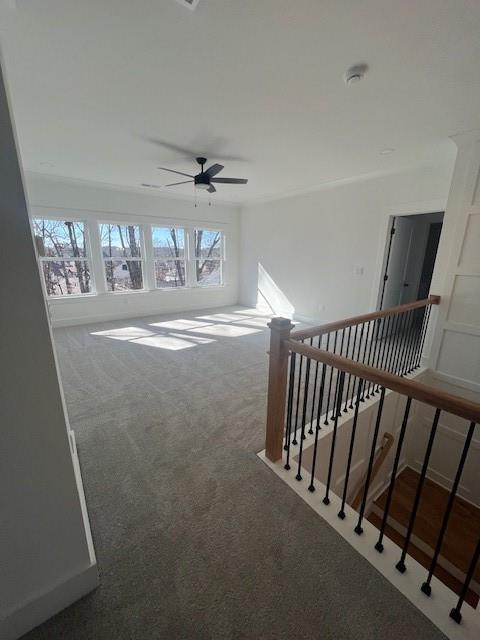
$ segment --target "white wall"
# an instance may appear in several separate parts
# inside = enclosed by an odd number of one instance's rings
[[[436,166],[419,168],[393,174],[328,186],[315,192],[263,203],[251,204],[243,208],[241,220],[241,302],[250,306],[257,304],[257,288],[261,289],[270,301],[275,313],[284,315],[293,312],[297,318],[317,322],[334,320],[372,310],[376,304],[389,217],[395,215],[442,211],[446,205],[456,149],[452,143],[450,156]]]
[[[0,316],[0,544],[0,637],[5,640],[18,637],[89,591],[97,584],[98,578],[89,536],[89,529],[82,507],[83,494],[80,479],[75,473],[53,347],[33,244],[20,171],[2,78],[0,73],[0,233],[2,240],[0,294],[2,309]]]
[[[191,229],[198,225],[217,228],[225,231],[226,243],[226,261],[224,267],[224,286],[207,288],[195,287],[167,291],[156,290],[128,293],[107,293],[102,285],[102,264],[98,254],[94,253],[93,258],[99,261],[96,280],[98,295],[91,297],[74,297],[48,300],[52,323],[56,326],[127,317],[231,305],[238,303],[239,279],[239,207],[219,203],[212,199],[212,207],[203,199],[195,209],[193,201],[167,197],[140,189],[124,189],[80,181],[58,178],[27,172],[27,192],[31,216],[68,215],[96,224],[96,220],[156,224],[166,224],[177,223]]]

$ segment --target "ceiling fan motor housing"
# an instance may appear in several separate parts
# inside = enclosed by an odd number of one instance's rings
[[[194,177],[194,183],[197,188],[204,189],[208,189],[210,185],[210,176],[204,172],[204,166],[208,160],[203,157],[197,157],[196,160],[199,165],[201,165],[201,172]]]

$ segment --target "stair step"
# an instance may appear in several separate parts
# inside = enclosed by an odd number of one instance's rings
[[[459,596],[462,586],[462,582],[457,579],[449,573],[443,568],[438,563],[433,575],[438,579],[455,593]],[[418,562],[423,567],[428,570],[431,562],[431,556],[424,552],[414,545],[410,543],[408,550],[408,554]],[[391,526],[387,524],[385,531],[385,536],[402,548],[404,541],[404,536]],[[479,600],[479,596],[470,589],[469,589],[464,600],[473,608],[477,607]],[[382,518],[373,511],[366,519],[378,529],[381,527]]]
[[[478,540],[478,532],[480,528],[480,509],[458,497],[455,500],[440,555],[449,563],[463,574],[466,573]],[[426,478],[413,531],[413,536],[430,548],[435,549],[438,534],[449,495],[448,490]],[[389,516],[399,524],[401,528],[407,529],[419,477],[419,473],[408,467],[401,472],[396,481]],[[387,490],[374,502],[375,507],[382,513],[385,505]],[[480,566],[478,566],[474,576],[474,581],[480,584]]]

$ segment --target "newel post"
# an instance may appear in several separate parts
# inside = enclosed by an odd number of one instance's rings
[[[269,367],[267,416],[266,437],[265,449],[267,458],[274,462],[282,458],[283,433],[285,418],[285,405],[287,385],[288,362],[289,350],[284,344],[289,338],[293,325],[289,319],[278,317],[273,319],[268,325],[271,331],[270,336]]]

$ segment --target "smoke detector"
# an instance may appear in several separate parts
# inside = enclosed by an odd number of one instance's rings
[[[347,85],[351,85],[356,83],[362,80],[368,69],[368,66],[364,63],[360,63],[362,64],[357,64],[351,67],[345,72],[344,76],[344,80]]]
[[[195,9],[199,2],[199,0],[177,0],[177,2],[185,7],[186,7],[193,11]]]

